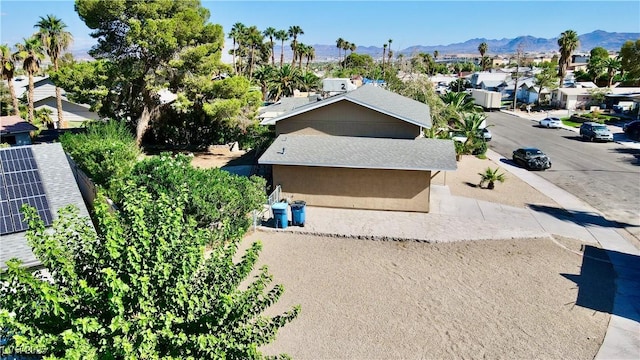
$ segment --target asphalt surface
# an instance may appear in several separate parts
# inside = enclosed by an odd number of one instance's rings
[[[576,132],[565,129],[548,129],[538,127],[536,122],[500,112],[490,112],[487,120],[494,138],[489,144],[491,149],[510,160],[512,151],[519,147],[530,146],[539,148],[551,158],[553,166],[550,170],[535,172],[540,176],[577,197],[601,212],[617,227],[623,227],[640,239],[640,156],[640,150],[627,147],[614,142],[606,143],[593,143],[582,141]]]

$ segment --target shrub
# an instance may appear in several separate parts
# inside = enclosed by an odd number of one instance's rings
[[[108,196],[112,197],[115,186],[129,175],[141,153],[133,136],[123,123],[112,120],[107,122],[98,122],[89,124],[86,132],[78,134],[66,133],[61,136],[60,140],[64,149],[84,172],[97,184],[105,188]]]
[[[200,226],[217,229],[215,236],[217,240],[223,240],[239,237],[245,234],[251,223],[251,219],[248,215],[251,211],[259,208],[265,203],[266,199],[265,187],[266,183],[264,179],[256,176],[249,178],[239,176],[220,169],[202,169],[194,168],[191,164],[191,157],[181,154],[174,157],[168,153],[163,153],[159,156],[149,158],[137,163],[131,174],[130,179],[138,186],[145,186],[155,199],[164,194],[170,198],[177,196],[184,185],[188,189],[185,213],[195,219]],[[119,194],[117,200],[122,199],[125,194]]]

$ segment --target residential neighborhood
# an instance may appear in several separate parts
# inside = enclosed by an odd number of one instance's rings
[[[356,31],[344,30],[332,45],[316,44],[308,21],[283,24],[266,6],[262,17],[273,19],[273,27],[236,20],[230,27],[216,23],[227,8],[249,5],[190,1],[76,0],[42,12],[16,45],[1,39],[0,156],[0,358],[126,358],[257,359],[269,357],[337,359],[489,358],[636,359],[640,351],[640,260],[640,33],[590,30],[567,23],[550,39],[522,36],[493,40],[476,28],[467,42],[436,46],[412,45],[394,35],[383,35],[378,46],[361,44]],[[76,19],[90,30],[91,46],[81,58],[72,49],[73,40],[87,41],[75,26]],[[422,7],[450,5],[424,3],[396,5]],[[368,7],[386,9],[387,4],[370,3]],[[531,5],[504,3],[505,8]]]

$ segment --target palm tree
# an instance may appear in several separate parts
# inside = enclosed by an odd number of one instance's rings
[[[41,61],[45,58],[44,49],[39,37],[33,36],[27,39],[23,39],[24,43],[15,44],[18,51],[13,55],[18,59],[23,60],[23,69],[28,75],[29,80],[28,99],[28,121],[33,124],[34,120],[34,84],[33,77],[35,73],[39,71],[40,67],[39,66]]]
[[[448,105],[451,109],[460,114],[472,112],[477,112],[482,111],[475,103],[473,98],[469,96],[466,92],[458,92],[450,91],[440,96],[443,102]]]
[[[479,184],[479,188],[483,186],[485,182],[489,182],[488,183],[487,189],[494,189],[495,185],[493,184],[497,181],[503,183],[506,179],[505,173],[498,174],[499,168],[491,169],[489,166],[484,173],[477,173],[481,176],[481,180]]]
[[[13,80],[15,68],[14,56],[11,54],[9,46],[5,44],[0,45],[1,55],[0,66],[0,70],[1,78],[7,80],[9,90],[12,102],[12,111],[13,115],[19,115],[19,107],[18,100],[16,96],[15,91]]]
[[[62,52],[64,52],[70,45],[73,38],[70,32],[65,31],[66,25],[62,20],[53,15],[47,15],[46,18],[40,16],[40,20],[34,27],[38,28],[38,34],[44,47],[54,66],[55,71],[59,71],[58,60]],[[55,88],[57,108],[57,116],[58,128],[62,128],[66,127],[63,121],[63,114],[61,93],[61,89],[57,86]]]
[[[387,63],[389,66],[393,53],[392,55],[391,45],[393,40],[392,39],[388,39],[388,50]]]
[[[567,30],[562,33],[558,39],[557,43],[560,48],[560,54],[558,75],[560,79],[559,82],[559,88],[561,88],[563,84],[566,73],[567,68],[570,63],[572,54],[579,46],[579,40],[578,36],[576,32],[572,30]]]
[[[316,90],[321,87],[320,86],[320,78],[317,76],[312,72],[307,71],[301,76],[300,81],[300,85],[303,89],[303,90],[308,92],[309,91]]]
[[[383,44],[383,49],[382,64],[383,72],[384,70],[384,66],[386,54],[386,52],[388,44],[384,43],[386,44]]]
[[[350,43],[350,45],[349,50],[351,51],[351,55],[357,48],[357,45],[353,43]]]
[[[274,44],[273,40],[276,34],[276,29],[272,27],[269,27],[262,32],[264,36],[269,38],[269,43],[271,51],[272,65],[275,65]]]
[[[351,47],[351,43],[347,41],[346,40],[343,44],[342,49],[344,50],[343,59],[343,63],[346,62],[346,51],[350,49]]]
[[[288,33],[289,37],[292,38],[291,48],[293,51],[292,67],[295,67],[297,44],[297,37],[304,34],[304,32],[301,27],[293,25],[295,26],[289,26]]]
[[[284,57],[284,41],[288,40],[289,38],[288,32],[285,30],[278,30],[275,35],[276,39],[281,41],[281,46],[280,63],[280,67],[284,66],[283,65]]]
[[[472,153],[484,140],[481,127],[487,116],[482,113],[466,113],[463,120],[459,120],[450,126],[453,131],[465,137],[466,139],[463,144],[464,150],[467,153]]]
[[[236,44],[240,45],[240,40],[245,32],[246,26],[240,22],[236,22],[232,27],[228,37],[233,40],[233,47],[232,51],[234,72],[238,73],[238,70],[236,66]]]
[[[247,29],[245,34],[246,36],[246,41],[249,48],[250,53],[249,66],[249,79],[251,79],[253,71],[253,66],[255,62],[255,50],[261,46],[263,41],[263,36],[256,26],[252,26]]]
[[[314,60],[315,58],[315,48],[311,46],[308,46],[307,49],[305,56],[306,55],[306,68],[307,72],[309,68],[309,62]]]
[[[482,71],[485,71],[486,69],[485,55],[488,49],[488,46],[486,42],[479,43],[478,50],[481,56],[481,59]]]
[[[336,47],[337,47],[339,51],[338,56],[338,60],[341,61],[341,51],[344,45],[345,41],[344,39],[340,37],[336,41]]]
[[[439,51],[438,50],[434,50],[433,55],[434,59],[438,60],[437,59],[439,55]]]
[[[614,57],[616,58],[607,58],[604,62],[604,66],[605,66],[607,70],[608,80],[608,87],[610,88],[612,85],[613,78],[614,78],[616,74],[621,68],[621,61],[619,57]]]
[[[276,102],[283,96],[291,96],[295,90],[300,86],[301,80],[301,75],[299,70],[288,64],[284,64],[282,67],[276,70],[269,85],[269,89],[270,97],[274,99]]]
[[[254,79],[257,81],[261,88],[263,102],[268,100],[268,87],[271,80],[272,80],[275,69],[274,66],[265,65],[257,68],[254,74]]]

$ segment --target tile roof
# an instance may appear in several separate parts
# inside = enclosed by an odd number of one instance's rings
[[[263,125],[272,125],[281,120],[309,111],[341,101],[349,101],[413,124],[427,128],[432,126],[430,115],[430,109],[428,105],[395,93],[374,85],[368,84],[351,91],[301,106],[283,114],[270,119],[266,119],[260,123]]]
[[[38,167],[52,215],[56,219],[58,210],[68,205],[74,205],[80,209],[80,215],[88,217],[89,213],[83,199],[66,155],[60,143],[31,145],[32,150]],[[34,267],[40,265],[40,261],[36,258],[26,240],[25,236],[26,232],[20,232],[4,235],[0,238],[0,269],[5,269],[7,260],[15,257],[21,259],[25,267]]]
[[[414,170],[425,171],[434,170],[456,170],[455,150],[453,140],[445,140],[424,138],[412,139],[399,139],[356,137],[303,135],[283,134],[279,136],[258,160],[259,164],[333,167],[375,169]]]

